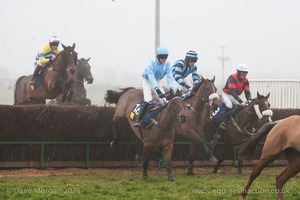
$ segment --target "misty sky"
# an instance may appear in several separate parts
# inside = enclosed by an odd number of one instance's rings
[[[1,2],[0,11],[0,84],[5,79],[15,79],[22,75],[32,75],[34,59],[41,46],[47,43],[50,36],[54,34],[59,36],[63,44],[70,46],[76,42],[76,50],[80,57],[86,58],[91,57],[90,63],[95,80],[93,84],[112,84],[118,86],[140,86],[142,72],[149,60],[154,57],[154,45],[155,0],[90,0],[86,1],[72,0],[53,0],[49,2],[37,0],[6,0]],[[168,61],[172,64],[177,60],[183,58],[188,50],[194,50],[198,52],[199,58],[197,65],[200,73],[207,78],[212,78],[215,74],[217,84],[222,82],[222,64],[218,59],[221,55],[221,45],[225,45],[225,56],[231,59],[225,62],[225,80],[230,74],[235,72],[236,65],[242,62],[248,64],[250,71],[248,75],[248,79],[300,79],[300,0],[161,0],[161,44],[169,49],[170,53]]]

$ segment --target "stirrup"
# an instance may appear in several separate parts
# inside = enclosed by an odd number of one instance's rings
[[[140,127],[140,122],[135,121],[132,126],[135,127]]]
[[[226,123],[224,122],[222,122],[219,126],[221,129],[226,130]]]

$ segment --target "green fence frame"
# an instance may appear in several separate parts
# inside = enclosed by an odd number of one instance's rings
[[[61,145],[65,144],[70,145],[78,145],[78,144],[82,145],[86,145],[86,156],[85,167],[89,168],[90,156],[90,145],[99,144],[110,144],[110,142],[104,141],[94,142],[96,141],[79,141],[81,142],[73,141],[17,141],[19,142],[13,141],[0,141],[0,145],[41,145],[42,148],[41,155],[40,167],[44,168],[45,160],[45,145]],[[234,166],[237,160],[237,147],[235,146],[233,150],[233,154],[232,165]],[[174,142],[174,144],[184,145],[188,145],[191,143],[189,142]],[[129,144],[138,144],[135,142],[119,142],[120,145],[124,144],[128,145]],[[225,144],[222,142],[218,142],[218,144]],[[264,142],[260,142],[259,144],[264,144]],[[164,158],[163,154],[162,156],[162,160]]]

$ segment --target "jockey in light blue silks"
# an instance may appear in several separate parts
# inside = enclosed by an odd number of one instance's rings
[[[152,93],[154,91],[156,92],[159,98],[163,98],[165,93],[161,83],[163,78],[166,77],[168,86],[170,90],[170,95],[168,96],[174,96],[174,84],[172,74],[172,69],[170,64],[167,60],[168,54],[169,56],[168,50],[164,47],[159,47],[156,51],[156,58],[150,61],[146,67],[143,74],[142,75],[142,85],[144,98],[144,102],[141,106],[137,117],[133,124],[134,127],[138,127],[140,124],[142,117],[146,110],[146,109],[151,101],[153,100]]]

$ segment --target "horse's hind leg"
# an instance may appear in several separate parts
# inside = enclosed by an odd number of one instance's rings
[[[113,122],[112,127],[113,138],[110,144],[111,148],[114,148],[118,143],[118,137],[116,129],[116,124],[114,123]]]
[[[245,187],[242,191],[241,194],[241,199],[246,199],[246,196],[251,185],[254,180],[259,176],[261,172],[269,163],[273,161],[277,158],[278,154],[274,154],[276,155],[271,155],[262,159],[260,159],[257,165],[253,168],[252,172],[249,177],[248,181]]]
[[[283,185],[287,182],[289,178],[295,176],[300,170],[300,153],[296,151],[293,149],[286,149],[285,152],[286,157],[289,163],[288,167],[278,176],[276,178],[276,188],[278,191],[278,199],[283,199],[283,194],[284,192],[282,191]]]
[[[172,172],[172,169],[171,160],[173,149],[173,144],[171,143],[170,145],[166,146],[164,146],[163,151],[165,156],[166,162],[166,167],[168,175],[168,181],[173,182],[171,181],[175,181],[174,180]]]

